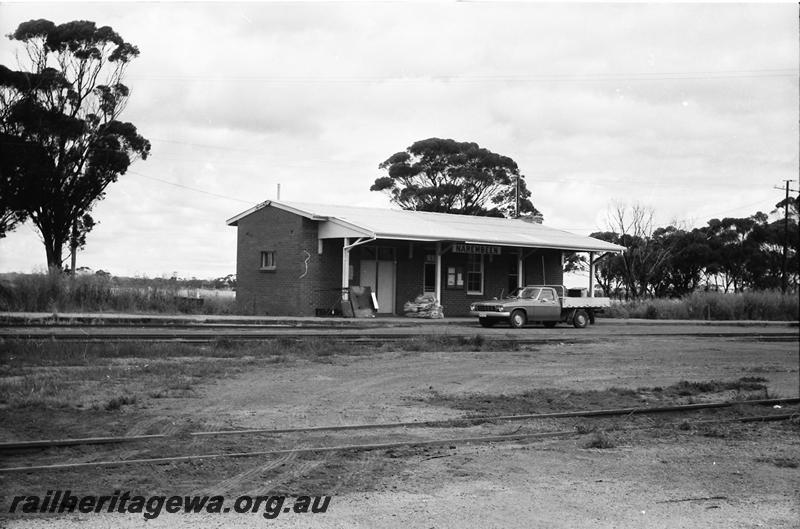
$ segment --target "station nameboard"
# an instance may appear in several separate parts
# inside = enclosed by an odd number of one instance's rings
[[[499,246],[464,244],[454,244],[453,249],[453,253],[470,254],[495,255],[501,255],[501,247]]]

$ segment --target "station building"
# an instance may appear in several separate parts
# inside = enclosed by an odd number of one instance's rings
[[[623,247],[589,237],[577,235],[543,225],[540,218],[497,218],[413,211],[274,201],[266,201],[229,219],[226,224],[237,227],[237,307],[244,313],[281,316],[309,316],[330,314],[336,311],[352,286],[369,286],[376,295],[379,314],[402,314],[404,303],[424,293],[434,294],[443,306],[445,316],[468,315],[470,302],[500,296],[526,284],[562,284],[564,256],[574,252],[589,252],[591,268],[604,254],[622,251]],[[587,293],[593,295],[591,272]]]

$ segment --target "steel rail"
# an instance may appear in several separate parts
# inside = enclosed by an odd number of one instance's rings
[[[487,443],[575,436],[584,434],[575,430],[561,430],[563,431],[504,434],[489,436],[427,440],[411,440],[382,443],[355,444],[324,447],[314,447],[246,452],[221,453],[140,459],[75,463],[0,468],[0,473],[27,472],[46,470],[58,470],[95,467],[104,467],[125,465],[154,464],[210,459],[235,458],[347,451],[366,451],[410,447]],[[789,420],[797,417],[797,413],[787,414],[743,417],[715,420],[706,420],[687,424],[706,424],[732,422],[759,422]],[[630,431],[660,428],[668,425],[649,425],[622,429],[614,431]]]
[[[331,431],[375,430],[382,429],[443,427],[465,423],[505,422],[567,418],[584,418],[641,415],[676,412],[686,412],[698,410],[727,408],[739,405],[755,405],[762,406],[800,403],[800,398],[782,398],[778,399],[767,399],[664,406],[648,408],[644,407],[636,407],[527,414],[488,416],[466,416],[446,419],[422,421],[403,421],[391,423],[370,423],[305,427],[208,431],[192,432],[183,435],[190,437],[213,437],[237,435],[265,435],[295,433],[311,433]],[[175,436],[164,434],[150,434],[134,436],[84,438],[71,439],[6,442],[0,443],[0,451],[22,450],[29,449],[102,444],[115,444],[171,438]]]
[[[521,334],[517,335],[484,333],[478,328],[473,331],[463,332],[400,334],[390,334],[347,332],[326,333],[322,332],[292,332],[278,333],[274,332],[228,333],[188,332],[94,333],[81,333],[77,330],[71,333],[46,332],[38,333],[10,333],[0,331],[0,339],[27,341],[31,340],[88,343],[135,342],[172,342],[206,344],[223,340],[237,342],[284,340],[296,341],[307,339],[323,339],[338,342],[365,344],[374,344],[391,343],[425,338],[473,340],[478,334],[484,342],[528,344],[540,344],[558,342],[580,343],[596,340],[598,335],[562,334],[547,334],[545,330],[540,334]],[[800,334],[789,332],[764,333],[760,332],[686,332],[664,333],[650,332],[638,334],[617,334],[616,338],[674,338],[679,337],[753,339],[763,341],[790,342],[800,341]]]

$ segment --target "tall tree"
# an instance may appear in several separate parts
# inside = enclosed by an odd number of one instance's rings
[[[782,268],[781,289],[785,293],[790,285],[796,290],[800,273],[798,266],[798,238],[798,223],[800,223],[800,194],[796,197],[790,196],[787,191],[787,196],[776,205],[776,209],[771,213],[776,214],[783,208],[783,220],[779,221],[782,227]]]
[[[613,254],[607,256],[599,261],[595,266],[595,279],[602,290],[605,296],[620,298],[628,296],[625,286],[626,271],[623,258],[621,254]],[[621,238],[619,234],[612,231],[596,232],[590,234],[591,237],[616,244],[622,244]]]
[[[63,248],[69,244],[81,246],[94,223],[89,213],[96,202],[104,198],[107,186],[118,179],[137,157],[146,158],[150,151],[150,143],[138,133],[135,125],[117,120],[127,104],[130,89],[122,83],[127,65],[140,53],[136,46],[126,42],[108,26],[98,27],[91,21],[75,21],[57,25],[47,20],[32,20],[21,24],[8,38],[21,43],[24,51],[19,58],[19,72],[0,65],[0,149],[3,161],[0,165],[0,190],[6,198],[0,204],[0,219],[10,219],[3,225],[9,229],[25,217],[30,218],[41,234],[49,267],[61,268]]]
[[[658,269],[651,279],[651,287],[656,297],[679,297],[689,294],[698,288],[702,277],[711,258],[711,250],[704,231],[700,229],[687,231],[671,226],[664,228],[659,228],[654,231],[652,236],[657,246],[668,249],[670,255],[662,267]]]
[[[377,178],[370,189],[387,193],[393,203],[405,209],[423,211],[489,216],[513,216],[516,212],[517,192],[519,188],[519,214],[539,214],[530,199],[531,195],[515,161],[509,157],[497,154],[474,143],[456,141],[451,139],[429,138],[414,143],[404,151],[396,153],[378,166],[387,172],[387,176]]]
[[[620,256],[622,266],[626,295],[635,299],[647,296],[654,279],[671,256],[673,248],[664,241],[654,238],[654,210],[649,207],[637,204],[630,207],[624,204],[616,204],[611,207],[608,217],[608,224],[611,232],[619,235],[619,243],[627,248]]]
[[[761,250],[765,239],[765,229],[768,216],[761,212],[746,218],[738,218],[710,219],[705,229],[709,237],[709,242],[713,250],[715,265],[724,278],[724,284],[726,293],[732,286],[734,292],[739,292],[748,287],[757,286],[753,283],[764,274],[764,255]]]
[[[24,207],[26,190],[18,184],[24,180],[26,174],[32,171],[45,170],[47,158],[40,146],[19,140],[14,136],[0,133],[0,238],[2,238],[19,224],[26,220],[27,214]],[[40,162],[45,165],[40,168],[34,166]],[[0,64],[0,76],[3,76],[3,68]],[[0,113],[5,113],[6,108],[2,107]]]

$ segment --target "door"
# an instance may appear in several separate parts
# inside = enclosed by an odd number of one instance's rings
[[[378,313],[385,314],[390,314],[394,313],[395,298],[395,263],[392,261],[380,260],[362,260],[360,266],[360,286],[369,286],[375,294],[378,302]]]
[[[555,295],[555,291],[551,288],[542,288],[538,298],[532,302],[533,308],[533,316],[527,319],[534,321],[556,321],[560,319],[560,303],[558,299]]]
[[[425,259],[423,281],[423,293],[436,293],[436,255],[428,254]]]

